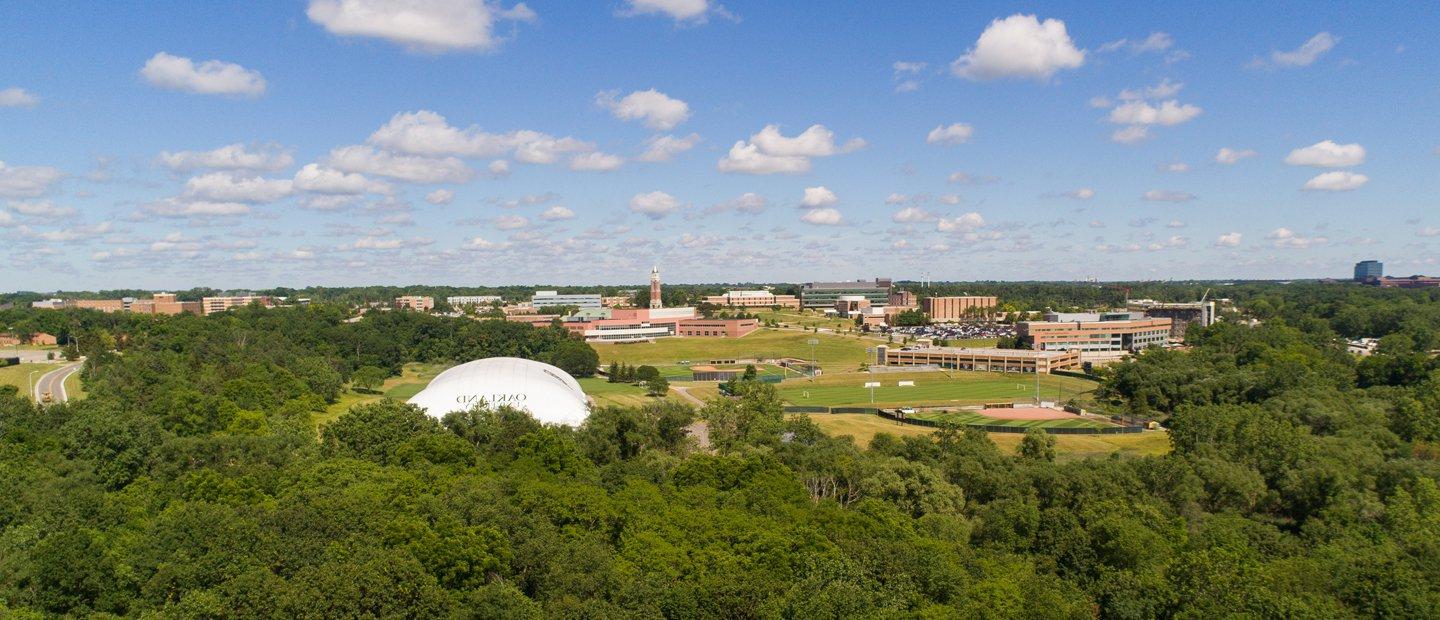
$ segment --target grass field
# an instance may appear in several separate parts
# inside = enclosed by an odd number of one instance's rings
[[[87,395],[82,383],[80,372],[75,372],[67,376],[63,384],[67,398],[71,400],[77,400],[85,398]]]
[[[365,393],[348,390],[340,394],[336,403],[330,405],[326,411],[316,416],[316,425],[321,426],[341,416],[355,405],[379,400],[386,397],[404,401],[422,390],[438,374],[450,366],[445,364],[428,364],[410,363],[403,368],[401,376],[388,378],[376,393]]]
[[[1113,426],[1109,424],[1078,417],[1062,419],[1042,420],[1025,420],[1011,419],[1005,420],[989,417],[976,412],[962,411],[954,412],[921,412],[913,414],[907,417],[918,419],[941,421],[947,421],[962,425],[988,425],[1022,427],[1026,428],[1035,427],[1070,428],[1097,428]]]
[[[597,377],[590,377],[577,379],[585,393],[593,398],[598,406],[612,405],[624,407],[638,407],[661,399],[648,396],[643,388],[637,385],[618,383],[609,383],[605,378]],[[680,399],[681,397],[673,392],[665,398],[670,399]]]
[[[1051,435],[1056,439],[1057,459],[1062,460],[1073,460],[1091,457],[1101,457],[1116,453],[1139,456],[1162,455],[1170,451],[1169,437],[1166,432],[1154,431],[1135,434],[1107,435]],[[875,434],[883,432],[902,437],[927,435],[935,431],[929,428],[902,424],[870,414],[815,414],[808,417],[831,436],[850,435],[860,447],[868,446]],[[1016,453],[1023,433],[989,433],[990,437],[1002,451],[1011,454]]]
[[[0,368],[0,385],[12,385],[18,388],[21,395],[28,398],[32,396],[27,385],[31,371],[36,371],[33,376],[33,380],[37,382],[42,375],[59,367],[59,364],[45,363],[24,363]]]
[[[627,344],[605,343],[591,343],[599,355],[601,366],[606,367],[612,362],[655,365],[663,370],[665,366],[677,366],[683,361],[693,364],[706,364],[709,360],[790,357],[809,359],[813,353],[807,341],[813,338],[819,341],[813,350],[823,369],[856,369],[867,359],[865,348],[876,345],[875,341],[849,336],[770,329],[761,329],[742,338],[733,339],[682,337],[659,339],[653,342]]]
[[[871,406],[871,390],[862,386],[867,382],[880,382],[882,386],[874,389],[874,406],[881,407],[929,405],[961,405],[1029,399],[1035,396],[1035,374],[955,371],[948,373],[825,373],[815,380],[791,379],[779,385],[780,394],[789,404],[817,406]],[[1066,400],[1081,397],[1095,388],[1095,382],[1082,379],[1052,375],[1040,375],[1041,398]],[[915,381],[914,387],[898,387],[897,382],[906,380]]]

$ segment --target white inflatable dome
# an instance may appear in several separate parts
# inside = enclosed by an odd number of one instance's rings
[[[587,397],[576,380],[563,370],[551,365],[531,360],[508,357],[496,357],[476,360],[447,369],[432,380],[426,388],[407,401],[424,409],[430,416],[439,418],[453,411],[464,411],[482,403],[492,406],[507,405],[527,411],[542,423],[579,426],[589,414]]]

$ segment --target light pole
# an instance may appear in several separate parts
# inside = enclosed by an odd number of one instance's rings
[[[33,400],[39,401],[35,396],[35,389],[33,385],[33,375],[39,371],[33,370],[28,373],[27,379],[27,387],[29,390],[29,394]]]
[[[810,375],[812,382],[818,369],[818,358],[816,352],[816,346],[818,343],[818,339],[812,338],[807,340],[812,350],[812,360],[811,364]]]

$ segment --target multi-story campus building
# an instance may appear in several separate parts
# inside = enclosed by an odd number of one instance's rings
[[[682,321],[679,325],[679,335],[689,337],[703,337],[736,338],[745,336],[759,329],[759,322],[755,319],[708,319],[698,318]]]
[[[468,305],[485,306],[502,301],[502,297],[497,295],[474,295],[470,296],[450,296],[446,298],[446,303],[453,308]]]
[[[562,306],[573,306],[581,308],[598,308],[603,307],[601,295],[588,293],[578,294],[561,294],[556,291],[536,291],[532,297],[531,306],[537,309]]]
[[[1078,351],[1082,353],[1117,353],[1138,351],[1151,346],[1163,346],[1168,342],[1173,321],[1169,318],[1147,318],[1137,312],[1109,312],[1105,313],[1048,313],[1045,321],[1019,322],[1017,332],[1022,341],[1029,342],[1031,349],[1043,351]]]
[[[1383,263],[1376,260],[1363,260],[1354,265],[1353,280],[1363,282],[1382,278],[1384,274]]]
[[[875,348],[874,364],[893,366],[935,366],[948,369],[973,371],[1046,373],[1081,366],[1081,356],[1079,351],[1059,351],[983,348],[947,347],[909,347],[897,349],[882,345]]]
[[[951,322],[975,317],[977,313],[994,311],[999,300],[994,296],[947,296],[945,297],[928,297],[920,300],[920,308],[932,322]]]
[[[423,312],[428,312],[434,309],[435,303],[433,297],[423,296],[402,296],[394,299],[394,306],[397,310],[401,309],[405,309]]]
[[[97,310],[105,313],[122,312],[132,312],[144,314],[175,315],[187,312],[200,315],[203,311],[202,302],[188,302],[178,301],[173,293],[154,293],[151,299],[142,299],[131,297],[116,299],[88,300],[90,299],[64,300],[54,299],[32,303],[32,307],[50,309],[76,308]]]
[[[264,307],[273,307],[275,303],[274,299],[268,296],[241,295],[239,296],[228,296],[206,297],[202,298],[203,313],[207,315],[226,311],[233,308],[244,307],[254,303]]]
[[[704,302],[715,305],[737,307],[778,307],[797,309],[801,307],[800,301],[795,295],[778,295],[766,290],[733,290],[720,295],[707,296]]]
[[[1191,326],[1208,327],[1216,321],[1216,303],[1212,301],[1182,302],[1159,302],[1147,299],[1127,300],[1127,309],[1140,312],[1147,318],[1159,318],[1163,317],[1172,319],[1170,337],[1183,340],[1186,330]]]
[[[801,302],[803,308],[832,308],[839,297],[857,295],[867,298],[873,306],[883,306],[887,304],[892,282],[890,278],[878,278],[873,281],[821,282],[804,283],[801,290]]]

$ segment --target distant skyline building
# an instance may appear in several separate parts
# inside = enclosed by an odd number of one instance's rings
[[[1365,281],[1375,279],[1383,278],[1383,263],[1376,260],[1364,260],[1356,263],[1354,267],[1353,278],[1356,281]]]

